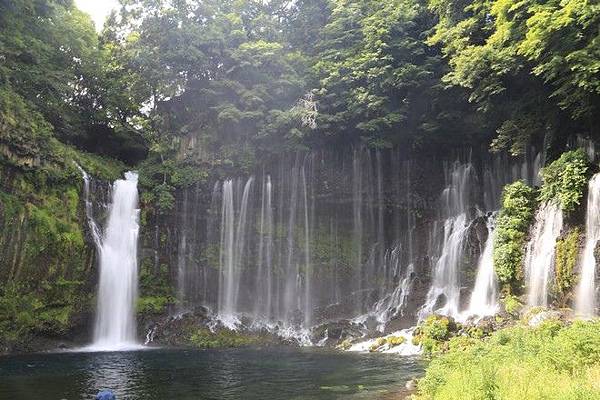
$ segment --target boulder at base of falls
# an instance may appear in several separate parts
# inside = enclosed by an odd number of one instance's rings
[[[341,321],[327,322],[312,329],[312,339],[313,343],[317,343],[328,346],[335,346],[348,339],[354,339],[362,337],[366,334],[365,333],[361,325],[355,323],[349,320],[339,320]]]

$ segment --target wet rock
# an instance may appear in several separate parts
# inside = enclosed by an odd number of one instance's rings
[[[416,379],[412,379],[408,381],[407,381],[405,385],[405,388],[409,391],[416,391],[417,387],[417,383]]]
[[[312,331],[312,339],[315,343],[320,342],[323,344],[333,346],[347,339],[352,339],[364,336],[364,331],[361,326],[349,320],[339,320],[341,321],[329,322],[315,327]]]
[[[559,320],[559,321],[563,320],[563,315],[560,311],[552,310],[541,310],[538,312],[532,312],[532,314],[526,317],[527,319],[527,325],[531,327],[537,327],[546,321],[553,320]]]

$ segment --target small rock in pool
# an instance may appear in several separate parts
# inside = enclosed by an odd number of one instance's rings
[[[103,390],[97,394],[95,400],[116,400],[116,397],[111,391],[107,390]]]
[[[410,391],[412,391],[416,390],[416,382],[414,379],[410,379],[412,380],[407,381],[405,385],[405,388]]]

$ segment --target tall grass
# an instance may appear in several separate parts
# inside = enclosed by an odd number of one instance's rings
[[[419,383],[418,399],[453,400],[485,399],[494,400],[533,400],[537,399],[552,400],[571,400],[600,399],[600,322],[576,322],[568,327],[563,327],[559,321],[548,321],[535,329],[522,326],[513,327],[494,333],[488,340],[480,341],[459,337],[451,340],[450,350],[432,361],[427,370],[426,375]]]

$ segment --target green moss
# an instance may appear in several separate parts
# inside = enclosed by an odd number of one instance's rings
[[[431,315],[424,320],[415,330],[413,334],[413,344],[417,345],[421,345],[425,353],[430,354],[442,350],[444,347],[444,343],[447,341],[458,331],[459,327],[452,318],[439,315]]]
[[[506,312],[511,315],[516,317],[519,313],[523,306],[523,305],[516,296],[508,294],[504,297],[501,300],[504,306]]]
[[[500,283],[509,291],[516,291],[522,278],[522,266],[524,254],[524,246],[528,230],[534,214],[535,200],[535,190],[520,181],[504,187],[502,206],[496,224],[496,235],[494,241],[494,267]]]
[[[568,299],[570,292],[575,286],[577,281],[577,277],[575,273],[575,269],[577,265],[579,250],[579,241],[581,232],[579,228],[573,228],[563,237],[557,241],[556,246],[555,269],[555,277],[553,291],[561,304],[565,304]]]
[[[0,337],[11,341],[22,342],[31,334],[40,334],[54,336],[64,335],[74,327],[82,313],[89,312],[93,273],[90,269],[93,259],[93,246],[86,243],[84,235],[85,215],[80,195],[83,186],[80,173],[73,162],[76,155],[83,164],[96,157],[77,152],[66,146],[53,148],[54,154],[62,154],[62,160],[49,158],[40,168],[26,170],[5,164],[0,164],[0,245],[0,277],[3,283],[0,287],[0,320],[7,323],[0,324]],[[97,162],[107,168],[110,162]]]
[[[369,352],[375,352],[385,345],[387,344],[387,342],[386,338],[382,337],[378,338],[377,338],[369,348]]]
[[[540,199],[544,201],[555,200],[559,202],[563,211],[568,212],[574,211],[576,207],[580,205],[589,176],[590,164],[586,154],[582,149],[575,150],[563,153],[560,158],[554,161],[543,169],[541,173],[543,180],[543,185],[540,192]]]
[[[351,339],[346,339],[336,346],[337,349],[345,351],[349,350],[352,346],[353,344]]]
[[[145,314],[156,314],[164,312],[167,305],[175,302],[174,290],[169,277],[169,270],[167,265],[163,264],[159,265],[156,270],[153,265],[148,259],[144,259],[141,264],[139,277],[140,297],[137,306],[138,313]]]
[[[190,341],[194,346],[205,349],[216,348],[241,347],[259,344],[261,343],[260,337],[246,335],[232,330],[224,329],[214,333],[205,328],[202,328],[193,333],[190,338]]]
[[[145,296],[139,298],[136,305],[137,313],[142,314],[160,314],[165,312],[168,305],[175,303],[175,298],[168,296]]]

